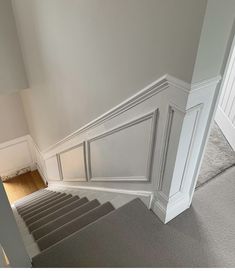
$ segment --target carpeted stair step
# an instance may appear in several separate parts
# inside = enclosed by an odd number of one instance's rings
[[[118,268],[136,268],[180,266],[180,260],[177,254],[177,248],[178,243],[174,240],[170,242],[170,229],[164,231],[167,226],[162,224],[151,211],[147,209],[140,199],[135,199],[101,219],[93,223],[51,247],[43,251],[32,259],[32,265],[36,268],[56,268],[60,267],[73,268],[77,268],[81,267],[86,268]],[[163,238],[160,236],[168,233],[169,236],[167,246],[162,245]],[[178,241],[182,239],[182,235],[176,222],[176,227],[169,227],[179,231]],[[195,265],[193,260],[191,266]]]
[[[42,189],[40,190],[39,190],[28,195],[21,199],[20,199],[15,202],[14,203],[15,207],[17,208],[21,206],[22,206],[28,202],[33,200],[34,199],[39,197],[49,192],[53,192],[51,191],[46,189]]]
[[[53,231],[71,221],[79,217],[92,210],[93,209],[97,208],[100,204],[97,199],[95,199],[71,211],[56,219],[36,230],[32,232],[32,234],[35,240],[37,240],[48,234]]]
[[[39,196],[35,197],[30,200],[27,201],[16,207],[17,210],[22,210],[22,209],[27,207],[46,197],[52,195],[56,193],[57,192],[52,191],[48,191],[47,193],[40,194]]]
[[[20,213],[21,217],[25,218],[28,215],[32,213],[36,213],[41,211],[48,207],[53,206],[53,204],[54,204],[65,197],[67,195],[64,193],[60,194],[59,194],[53,197],[48,199],[43,202],[32,207],[27,209]]]
[[[84,198],[78,199],[71,203],[66,205],[54,212],[44,217],[29,225],[28,226],[28,230],[31,232],[54,220],[78,207],[79,207],[89,202],[87,198],[85,196]]]
[[[27,226],[40,219],[54,212],[60,208],[62,208],[66,203],[71,202],[78,198],[77,196],[73,197],[73,196],[69,194],[70,195],[66,195],[63,199],[64,200],[58,203],[53,205],[52,207],[48,208],[25,220],[25,222]]]
[[[59,193],[54,192],[50,192],[52,193],[49,193],[40,197],[41,198],[38,198],[30,202],[29,202],[23,206],[18,208],[17,210],[20,214],[23,210],[27,210],[26,209],[37,205],[38,204],[39,204],[44,201],[58,194]]]
[[[66,224],[45,236],[38,240],[37,241],[38,247],[39,245],[40,250],[44,250],[57,243],[72,234],[78,231],[86,226],[91,223],[106,215],[114,210],[114,208],[110,202],[108,202],[98,207]]]

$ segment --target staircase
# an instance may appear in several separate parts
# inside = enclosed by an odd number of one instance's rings
[[[93,192],[87,193],[81,192],[75,193],[69,190],[59,190],[43,189],[34,193],[15,203],[13,207],[13,211],[24,241],[27,250],[32,259],[32,265],[35,267],[100,267],[109,266],[113,267],[122,266],[153,266],[150,258],[146,263],[143,259],[138,263],[135,257],[140,257],[139,252],[136,246],[136,240],[145,236],[146,221],[156,220],[156,217],[146,207],[141,200],[133,196],[126,198],[121,198],[121,195],[101,195]],[[122,256],[123,253],[127,253],[128,257]],[[147,215],[148,219],[143,219]]]

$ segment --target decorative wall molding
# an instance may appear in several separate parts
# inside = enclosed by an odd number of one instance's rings
[[[0,175],[2,180],[6,180],[22,174],[32,170],[34,167],[34,163],[33,154],[32,154],[28,135],[26,135],[0,144]]]
[[[174,105],[169,105],[168,108],[168,115],[167,119],[165,132],[164,139],[163,149],[162,156],[162,160],[161,158],[162,163],[160,173],[160,179],[158,185],[158,191],[162,191],[163,181],[163,180],[165,173],[166,167],[167,157],[169,154],[168,150],[169,146],[169,143],[172,130],[173,121],[176,110],[177,111],[181,114],[185,114],[185,112],[181,110],[180,110]]]
[[[213,108],[217,85],[220,80],[219,76],[191,85],[169,75],[165,75],[130,98],[76,131],[42,152],[35,146],[35,161],[45,179],[49,182],[49,186],[54,185],[60,185],[92,190],[132,193],[138,196],[139,191],[152,195],[151,207],[164,223],[169,221],[190,206],[195,186],[203,149]],[[70,159],[76,159],[80,161],[76,167],[76,163],[69,163]],[[82,161],[84,161],[84,167],[80,167]],[[116,161],[121,161],[120,165]]]
[[[175,86],[178,90],[188,94],[190,90],[190,84],[176,78],[167,74],[166,74],[149,85],[121,103],[105,113],[89,123],[80,128],[63,139],[54,144],[42,152],[44,154],[48,153],[49,151],[66,142],[77,136],[82,133],[83,133],[87,130],[97,126],[114,117],[115,117],[138,104],[141,103],[171,86]]]
[[[109,181],[114,182],[118,181],[125,182],[151,182],[151,172],[153,160],[153,153],[155,140],[156,128],[157,126],[158,110],[154,110],[154,111],[144,115],[136,119],[107,131],[92,138],[87,141],[88,153],[88,161],[89,181]],[[147,155],[146,159],[147,159],[145,171],[143,175],[141,176],[105,176],[93,177],[92,171],[91,154],[91,144],[94,142],[107,137],[124,130],[130,128],[143,122],[148,121],[146,120],[151,120],[151,124],[150,135],[146,135],[149,137],[149,143],[147,146]],[[123,137],[121,141],[125,141],[125,137]],[[131,152],[129,159],[135,158],[131,157]],[[127,142],[128,145],[132,142]],[[143,154],[140,151],[139,155]],[[114,156],[118,154],[113,153]],[[136,164],[137,167],[141,165]],[[135,147],[138,149],[138,145]]]
[[[75,146],[61,152],[57,155],[58,160],[58,164],[61,178],[61,180],[72,181],[87,181],[88,179],[87,173],[86,152],[86,143],[85,141]],[[82,147],[82,152],[77,157],[71,155],[71,152],[75,152],[77,150],[81,149]],[[70,174],[71,168],[71,163],[73,163],[72,175],[74,175],[72,177],[65,174]],[[69,158],[69,154],[70,152],[70,156]],[[79,161],[79,163],[75,162]]]

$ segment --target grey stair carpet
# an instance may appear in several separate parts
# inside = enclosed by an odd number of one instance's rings
[[[69,236],[70,235],[78,231],[86,226],[91,223],[108,214],[114,210],[114,208],[111,204],[111,203],[108,202],[104,204],[73,220],[64,225],[38,240],[37,241],[38,246],[40,250],[44,250],[48,248]]]
[[[183,213],[165,225],[150,211],[149,212],[141,202],[136,200],[116,210],[105,217],[68,237],[61,242],[48,249],[43,251],[32,259],[34,267],[128,267],[201,268],[211,267],[216,268],[235,267],[235,259],[234,255],[235,241],[235,218],[234,214],[235,198],[235,166],[214,179],[213,181],[202,187],[195,192],[193,202],[191,207]]]
[[[101,204],[95,199],[77,208],[58,218],[43,226],[36,230],[32,232],[32,234],[35,240],[37,240],[48,234],[53,231],[67,223],[79,217],[97,207]]]
[[[64,206],[51,214],[48,215],[44,217],[29,225],[28,228],[30,232],[34,231],[46,224],[62,216],[76,208],[88,202],[88,200],[85,196],[84,198],[76,200],[70,204],[65,204],[65,206]]]
[[[42,190],[39,190],[33,193],[26,196],[25,197],[14,202],[14,205],[16,208],[19,207],[24,204],[31,201],[36,198],[38,198],[43,195],[48,194],[46,193],[52,192],[52,191],[44,189],[40,189]]]
[[[28,208],[35,206],[37,204],[39,204],[44,201],[52,197],[53,197],[59,193],[54,192],[50,192],[52,193],[49,193],[40,197],[40,198],[33,199],[31,202],[28,202],[22,206],[18,207],[17,206],[17,210],[19,213]]]
[[[168,257],[168,254],[165,255],[161,253],[161,250],[156,250],[155,242],[153,233],[157,231],[158,221],[155,215],[150,211],[146,207],[139,199],[136,199],[92,224],[68,237],[61,242],[43,251],[32,259],[33,267],[155,267],[160,259]]]
[[[29,208],[27,207],[32,206],[36,203],[48,198],[49,197],[50,197],[57,194],[57,192],[53,192],[51,191],[48,193],[44,194],[39,197],[36,197],[31,200],[30,200],[25,203],[20,205],[21,206],[19,206],[15,208],[19,211],[24,209],[25,208]]]
[[[26,224],[27,225],[31,224],[41,218],[44,217],[49,214],[57,210],[63,206],[64,206],[65,202],[69,199],[72,198],[72,195],[69,194],[62,198],[60,202],[56,204],[49,208],[47,208],[43,211],[42,211],[37,214],[26,219],[24,219]]]
[[[55,205],[56,204],[64,200],[65,199],[67,199],[68,195],[67,195],[64,193],[61,194],[49,200],[45,201],[45,202],[43,205],[42,203],[37,206],[34,206],[34,207],[27,210],[22,213],[20,213],[21,217],[22,217],[27,220],[27,218],[28,218],[35,215],[40,212]],[[71,197],[73,196],[71,195],[69,196]]]
[[[20,215],[23,217],[28,213],[29,213],[46,205],[52,202],[54,202],[54,201],[63,197],[67,194],[63,193],[65,194],[61,194],[57,193],[59,194],[55,194],[51,196],[36,204],[31,205],[33,206],[28,206],[28,207],[24,209],[19,211]]]

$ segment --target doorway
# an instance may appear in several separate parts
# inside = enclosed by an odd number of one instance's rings
[[[218,103],[217,103],[215,115],[211,125],[211,129],[208,141],[206,145],[205,152],[196,186],[197,188],[204,185],[219,175],[223,174],[228,170],[232,170],[234,167],[234,174],[235,172],[235,38],[234,40],[231,49],[221,86],[221,94]]]

